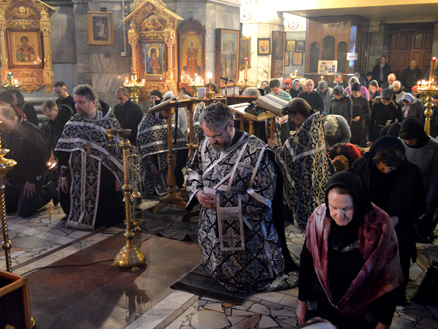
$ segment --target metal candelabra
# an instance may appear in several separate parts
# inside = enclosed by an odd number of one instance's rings
[[[125,220],[126,230],[124,235],[127,240],[125,245],[116,256],[114,260],[114,264],[120,267],[133,267],[141,265],[146,261],[146,257],[137,246],[134,245],[132,241],[135,235],[134,231],[131,228],[133,224],[131,210],[131,202],[133,197],[132,192],[133,188],[129,182],[129,167],[128,163],[130,143],[128,138],[131,133],[131,129],[122,130],[106,129],[110,140],[114,140],[119,135],[121,139],[120,146],[123,152],[124,182],[122,189],[124,191],[125,207]]]

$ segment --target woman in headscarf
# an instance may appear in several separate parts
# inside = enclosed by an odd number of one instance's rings
[[[402,116],[403,120],[407,118],[414,118],[418,120],[420,120],[421,117],[424,111],[424,106],[421,100],[416,98],[412,94],[408,93],[405,93],[402,97],[400,102],[398,103],[400,107],[402,112]]]
[[[403,142],[407,159],[417,164],[420,170],[425,189],[427,209],[425,215],[419,223],[417,241],[433,241],[433,232],[437,224],[438,218],[438,214],[433,215],[438,206],[438,142],[435,138],[430,138],[424,131],[422,124],[417,119],[409,118],[403,121],[400,128],[400,138]]]
[[[354,83],[351,88],[351,98],[353,106],[352,107],[352,120],[350,128],[351,130],[351,137],[350,142],[354,144],[358,145],[362,147],[366,147],[367,141],[366,129],[366,125],[369,119],[370,115],[370,110],[368,101],[365,97],[361,95],[360,90],[361,87],[359,83]]]
[[[266,95],[271,91],[269,90],[268,92],[267,88],[269,88],[268,85],[269,84],[268,81],[263,81],[261,84],[260,88],[258,89],[261,95],[262,96]]]
[[[306,238],[301,255],[299,279],[299,288],[297,313],[299,324],[303,324],[306,319],[318,316],[328,320],[340,329],[389,328],[395,308],[394,290],[403,280],[398,253],[397,240],[390,218],[384,211],[370,202],[368,190],[356,169],[351,168],[332,176],[328,183],[326,190],[325,203],[317,208],[310,217],[306,231]]]
[[[352,101],[349,97],[344,91],[343,87],[340,85],[334,86],[333,93],[334,97],[331,98],[327,107],[325,115],[330,114],[335,114],[343,116],[347,122],[350,127],[352,119]]]
[[[407,305],[406,295],[406,287],[409,277],[410,260],[416,261],[415,226],[419,218],[426,211],[426,198],[420,171],[417,165],[409,161],[405,155],[405,148],[401,140],[391,135],[378,138],[367,153],[353,163],[353,167],[358,169],[369,189],[372,202],[383,210],[390,216],[396,231],[399,244],[400,261],[405,279],[399,289],[397,301],[398,305]]]
[[[294,79],[292,83],[292,88],[288,90],[292,98],[295,98],[299,96],[297,95],[303,91],[301,84],[301,83],[299,79]]]
[[[13,105],[21,109],[24,113],[27,121],[32,123],[37,126],[38,126],[38,118],[35,109],[33,105],[25,102],[23,94],[17,89],[15,89],[11,91],[11,95],[13,99]]]

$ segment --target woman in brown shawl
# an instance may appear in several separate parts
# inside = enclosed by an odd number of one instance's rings
[[[395,308],[394,290],[403,280],[398,251],[397,239],[389,215],[370,202],[366,186],[356,169],[351,168],[333,176],[327,184],[326,203],[317,208],[309,219],[306,231],[306,239],[301,256],[297,315],[300,325],[307,319],[317,316],[327,319],[340,329],[349,328],[389,328]]]

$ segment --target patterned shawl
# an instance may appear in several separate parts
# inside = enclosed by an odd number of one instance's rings
[[[336,305],[334,305],[330,287],[328,268],[329,235],[332,219],[327,216],[327,209],[325,203],[317,208],[309,219],[306,231],[307,247],[312,255],[315,270],[320,283],[328,299],[333,306],[346,316],[354,316],[363,313],[370,303],[400,285],[403,279],[398,251],[397,238],[389,217],[383,210],[374,205],[372,210],[363,216],[363,223],[359,228],[359,249],[365,261],[362,268],[346,293]]]

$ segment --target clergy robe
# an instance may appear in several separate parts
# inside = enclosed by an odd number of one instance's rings
[[[168,121],[157,113],[149,113],[144,116],[138,128],[137,142],[141,159],[141,175],[143,183],[145,195],[162,195],[166,194],[167,188],[168,158]],[[173,151],[187,149],[187,137],[182,133],[180,129],[176,129],[174,115],[172,121],[172,133]],[[155,165],[159,171],[159,176],[153,176],[150,172],[150,166]],[[174,158],[176,162],[176,152],[174,152]]]
[[[122,151],[117,145],[110,145],[106,129],[121,129],[120,125],[114,116],[112,109],[107,104],[102,113],[99,109],[97,119],[87,120],[76,114],[67,122],[55,149],[55,155],[60,159],[60,165],[69,165],[71,176],[70,199],[70,211],[66,225],[70,228],[85,230],[92,230],[102,225],[113,224],[117,220],[121,222],[123,218],[123,206],[120,192],[114,192],[116,179],[122,187],[123,174]],[[104,210],[117,207],[118,211],[114,211],[109,214]],[[107,216],[114,215],[114,219]]]
[[[258,138],[236,129],[236,135],[231,146],[223,152],[217,152],[206,137],[187,164],[186,188],[189,194],[188,210],[197,202],[196,193],[206,187],[216,190],[217,209],[202,207],[198,229],[198,238],[207,271],[227,289],[237,291],[260,291],[270,289],[291,288],[291,281],[281,280],[279,276],[284,268],[284,259],[282,255],[281,242],[274,225],[272,203],[276,187],[276,175],[273,156],[268,147]]]
[[[281,168],[285,182],[284,187],[286,204],[293,213],[294,220],[297,220],[299,225],[305,226],[309,217],[316,208],[325,202],[325,187],[330,177],[334,172],[334,168],[326,150],[325,139],[322,121],[318,113],[313,113],[303,122],[295,134],[291,135],[282,147],[273,147],[277,162]]]

